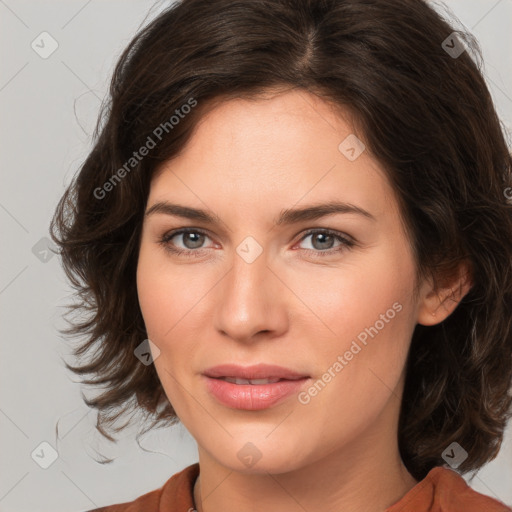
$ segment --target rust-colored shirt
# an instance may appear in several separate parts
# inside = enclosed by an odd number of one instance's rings
[[[415,486],[395,504],[388,508],[384,512],[512,512],[512,508],[508,507],[503,503],[473,490],[458,473],[446,467],[440,466],[432,469],[425,478]],[[147,493],[132,501],[103,507],[90,512],[194,512],[193,488],[199,472],[199,463],[195,463],[175,474],[159,489]]]

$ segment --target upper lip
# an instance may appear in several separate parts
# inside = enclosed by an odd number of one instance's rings
[[[273,379],[277,378],[291,380],[295,380],[308,377],[307,375],[282,367],[276,365],[260,364],[249,366],[243,366],[232,364],[224,364],[222,365],[215,366],[203,371],[204,375],[215,378],[226,377],[249,379]]]

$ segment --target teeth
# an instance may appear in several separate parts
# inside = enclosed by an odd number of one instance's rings
[[[247,379],[227,377],[223,377],[222,380],[236,384],[243,385],[245,384],[260,385],[268,384],[277,382],[282,379],[277,378],[271,379]]]

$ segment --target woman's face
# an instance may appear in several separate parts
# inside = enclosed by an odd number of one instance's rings
[[[145,216],[137,274],[138,294],[148,336],[160,352],[153,362],[166,393],[180,419],[204,451],[222,465],[238,471],[282,472],[306,466],[334,452],[354,450],[372,438],[377,446],[381,436],[395,437],[407,352],[421,306],[413,297],[415,266],[393,191],[377,162],[354,139],[352,127],[319,98],[302,90],[254,101],[229,100],[206,115],[184,151],[162,168],[152,181],[146,212],[159,203],[207,211],[217,222],[179,216],[161,205]],[[280,385],[232,384],[204,376],[204,372],[217,365],[232,364],[245,367],[262,363],[283,367],[307,378],[279,386],[289,393],[266,403],[264,395]],[[314,217],[291,212],[329,203],[348,204],[368,213],[347,210]],[[209,391],[213,383],[225,399]],[[168,235],[187,227],[191,233]]]

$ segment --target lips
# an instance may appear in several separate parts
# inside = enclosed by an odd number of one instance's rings
[[[307,386],[310,380],[309,376],[289,369],[273,365],[262,364],[245,367],[229,364],[209,368],[202,375],[206,389],[219,404],[234,409],[256,411],[271,408],[289,399]]]
[[[261,364],[249,366],[243,366],[232,364],[225,364],[212,367],[204,371],[204,375],[213,378],[221,379],[238,384],[264,384],[277,382],[281,380],[297,380],[307,378],[310,376],[290,369],[275,365]]]
[[[220,377],[219,380],[223,380],[234,384],[241,385],[248,384],[255,385],[259,385],[272,384],[286,379],[273,378],[257,379],[247,379],[232,377]]]

